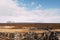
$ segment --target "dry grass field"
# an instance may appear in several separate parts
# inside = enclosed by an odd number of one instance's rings
[[[57,39],[60,40],[60,34],[55,34],[59,32],[60,33],[60,23],[0,23],[0,34],[2,35],[0,36],[1,37],[0,40],[37,40],[37,39],[35,39],[35,37],[34,36],[38,36],[36,38],[38,38],[38,40],[44,40],[44,37],[46,37],[46,39],[45,40],[53,40],[53,39],[56,40],[54,37],[56,37]],[[53,35],[54,35],[54,37],[51,35],[53,31]],[[47,37],[46,35],[48,35]],[[57,36],[55,36],[55,35],[57,35]],[[51,38],[49,38],[51,36]],[[24,39],[25,37],[26,39]],[[31,38],[33,38],[31,39]],[[24,35],[25,35],[25,36]],[[29,37],[29,38],[28,37]],[[52,39],[51,39],[52,38]]]
[[[0,23],[0,32],[27,32],[31,31],[32,32],[41,32],[39,33],[47,32],[47,30],[29,30],[29,28],[35,28],[33,27],[38,28],[48,28],[46,27],[54,29],[50,31],[55,31],[60,32],[60,23]],[[22,30],[22,28],[23,28],[23,29]]]
[[[0,32],[12,32],[10,33],[19,32],[37,32],[40,33],[47,32],[49,31],[43,30],[34,30],[22,29],[0,29]]]
[[[49,27],[50,28],[56,29],[60,29],[60,23],[0,23],[0,26],[14,26],[13,29],[19,29],[25,27],[32,27],[43,28]]]

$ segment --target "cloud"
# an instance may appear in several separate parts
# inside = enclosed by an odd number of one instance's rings
[[[37,6],[37,8],[29,11],[30,10],[25,10],[27,9],[22,3],[23,7],[17,6],[19,5],[15,2],[18,0],[11,1],[13,0],[0,0],[0,22],[14,21],[17,22],[33,22],[46,23],[52,23],[50,22],[55,23],[60,23],[59,19],[60,21],[60,16],[59,12],[60,14],[60,9],[47,9],[41,10],[43,9],[38,9],[39,6],[40,7],[40,6],[41,5]]]

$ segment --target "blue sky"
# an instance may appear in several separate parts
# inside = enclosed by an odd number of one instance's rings
[[[27,5],[25,6],[29,8],[27,9],[31,8],[32,9],[39,5],[43,6],[42,7],[42,9],[44,9],[49,8],[47,9],[52,8],[60,8],[60,0],[23,0],[25,1],[21,0],[17,0],[19,1],[17,3],[21,6],[22,6],[21,2]],[[33,4],[31,7],[32,2]]]
[[[24,22],[22,23],[26,22],[30,23],[29,22],[33,23],[31,22],[36,23],[34,22],[39,23],[60,23],[60,0],[0,0],[0,22],[3,23],[8,22],[6,21],[19,22]]]

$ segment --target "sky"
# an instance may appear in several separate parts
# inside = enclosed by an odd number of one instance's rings
[[[26,23],[60,23],[60,0],[0,0],[0,23],[13,22]]]

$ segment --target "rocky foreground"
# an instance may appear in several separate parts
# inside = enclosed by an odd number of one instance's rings
[[[35,30],[23,29],[0,29],[0,40],[60,40],[60,33],[59,31],[58,33],[59,29],[49,31],[45,30]],[[57,31],[57,32],[56,33],[56,31]]]

